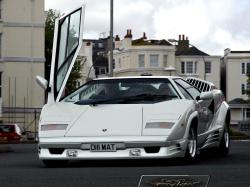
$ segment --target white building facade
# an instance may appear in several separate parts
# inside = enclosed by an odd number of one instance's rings
[[[132,39],[132,31],[127,29],[127,33],[122,41],[117,35],[115,39],[114,61],[115,63],[114,76],[136,76],[144,74],[148,74],[160,76],[179,75],[177,76],[187,77],[191,76],[207,80],[213,82],[217,88],[220,88],[220,68],[221,56],[211,56],[201,51],[194,46],[190,47],[189,41],[187,37],[183,36],[179,36],[178,45],[172,45],[169,41],[165,40],[148,40],[145,33],[143,34],[142,38],[135,40]]]
[[[233,124],[237,124],[241,121],[245,121],[250,119],[250,105],[248,101],[248,97],[246,93],[247,88],[249,91],[250,87],[250,85],[246,83],[248,79],[247,74],[250,74],[250,51],[233,51],[229,49],[225,49],[224,54],[223,61],[223,65],[225,81],[225,88],[226,98],[229,103],[231,110],[231,114],[232,122]]]
[[[1,0],[0,3],[1,10],[0,21],[0,55],[1,95],[3,114],[1,120],[4,122],[15,122],[15,119],[20,119],[19,123],[24,123],[29,124],[33,117],[23,114],[21,118],[18,113],[23,112],[25,107],[27,112],[30,109],[38,109],[42,107],[44,103],[44,91],[36,84],[35,79],[36,75],[44,76],[44,64],[45,60],[44,53],[44,44],[45,39],[44,30],[45,26],[44,7],[44,0]],[[4,110],[8,111],[8,115],[4,113]]]

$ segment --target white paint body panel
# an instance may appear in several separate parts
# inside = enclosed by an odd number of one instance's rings
[[[77,121],[72,124],[69,129],[65,135],[67,137],[95,136],[140,136],[142,127],[142,105],[121,105],[115,104],[113,105],[109,105],[87,106],[86,112],[83,112]]]

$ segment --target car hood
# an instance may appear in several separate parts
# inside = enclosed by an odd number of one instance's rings
[[[106,104],[94,106],[86,105],[76,105],[72,103],[62,102],[49,105],[45,105],[42,111],[40,124],[68,124],[67,129],[63,131],[39,131],[39,137],[61,137],[63,136],[70,137],[105,136],[131,136],[154,135],[167,135],[170,130],[154,129],[145,129],[147,122],[175,122],[179,120],[182,115],[186,112],[187,108],[191,106],[191,101],[181,100],[172,100],[151,104]]]

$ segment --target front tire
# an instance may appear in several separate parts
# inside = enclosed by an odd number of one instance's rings
[[[53,168],[54,167],[64,167],[68,164],[68,160],[42,160],[43,164],[47,167]]]
[[[218,150],[219,155],[225,157],[223,156],[227,156],[229,152],[230,148],[230,138],[229,131],[229,127],[226,123],[226,126],[225,126],[221,141],[220,142]]]
[[[191,127],[189,131],[188,141],[186,150],[185,159],[187,161],[194,161],[196,159],[197,155],[197,135],[196,131],[194,127]]]

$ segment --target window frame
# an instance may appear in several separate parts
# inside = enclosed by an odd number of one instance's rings
[[[245,90],[245,84],[241,84],[241,95],[245,95],[246,94],[245,92],[246,88]]]
[[[159,54],[150,54],[149,59],[149,63],[151,68],[158,68],[159,66]],[[153,63],[156,63],[152,61],[153,58],[151,57],[157,57],[157,62],[156,60],[157,65],[155,64],[154,66]],[[155,67],[155,65],[156,65],[156,66]]]
[[[181,61],[181,74],[186,75],[193,75],[197,74],[197,71],[198,67],[197,69],[198,65],[198,62],[196,61]],[[188,63],[191,63],[192,67],[192,71],[191,73],[187,72],[188,68]]]
[[[246,74],[245,63],[246,62],[242,62],[241,65],[241,74],[244,75]]]
[[[206,74],[211,74],[212,73],[212,62],[211,61],[205,61],[205,72]],[[209,70],[208,72],[207,70]],[[208,67],[209,67],[209,68]],[[207,68],[208,68],[208,69]]]
[[[138,66],[139,68],[144,68],[145,67],[145,54],[140,54],[138,55]],[[141,59],[141,57],[144,57]],[[142,61],[141,61],[142,60]],[[143,65],[142,64],[143,64]],[[142,65],[142,66],[141,66]]]
[[[164,68],[168,67],[168,55],[163,55],[163,67],[166,67]]]

